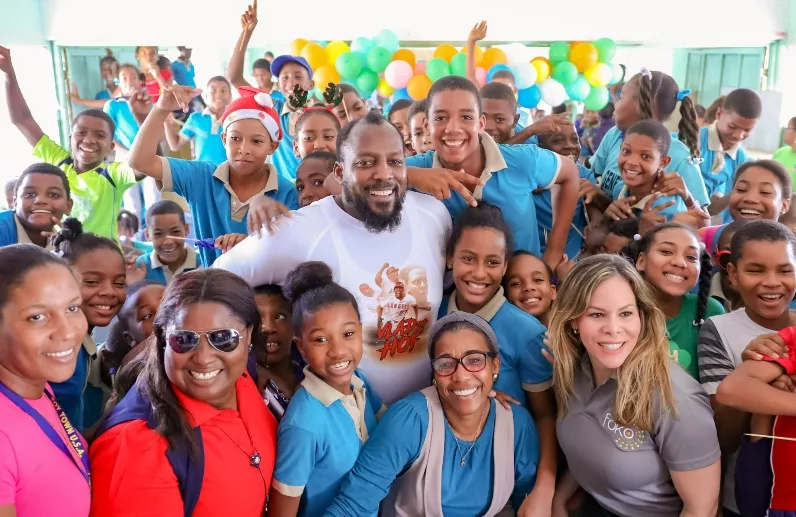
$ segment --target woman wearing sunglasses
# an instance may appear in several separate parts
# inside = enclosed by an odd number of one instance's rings
[[[263,515],[275,460],[276,421],[268,411],[253,381],[246,372],[247,358],[252,342],[260,339],[260,318],[252,288],[236,275],[217,269],[204,269],[178,275],[168,287],[154,323],[154,331],[147,344],[145,366],[135,385],[108,415],[91,450],[91,464],[95,474],[92,490],[92,515],[106,517],[138,516],[207,517],[222,515],[258,517]]]
[[[434,375],[433,386],[410,395],[389,408],[368,440],[336,499],[323,515],[327,517],[364,517],[374,515],[381,505],[381,517],[391,517],[423,515],[427,517],[459,517],[513,515],[534,485],[539,454],[538,436],[528,411],[517,405],[508,410],[488,397],[500,368],[497,337],[487,322],[478,316],[463,312],[454,312],[437,321],[431,330],[429,349]]]

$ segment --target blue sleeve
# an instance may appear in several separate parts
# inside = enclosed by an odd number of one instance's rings
[[[537,432],[530,414],[525,408],[514,406],[512,410],[514,421],[515,482],[514,490],[511,499],[514,509],[518,510],[527,494],[531,492],[535,484],[540,452],[540,445]]]
[[[274,473],[275,489],[284,495],[291,497],[298,497],[302,494],[316,463],[317,440],[314,434],[304,429],[291,425],[283,424],[278,427],[277,454]]]
[[[428,416],[425,396],[421,393],[415,393],[393,404],[385,413],[375,431],[365,444],[354,467],[345,480],[338,495],[323,515],[327,517],[368,517],[377,513],[381,502],[387,495],[394,480],[408,469],[418,457],[422,448],[428,426]]]
[[[537,392],[544,391],[552,386],[553,371],[552,366],[548,360],[542,355],[544,332],[540,332],[526,344],[520,355],[520,374],[522,385],[524,390],[530,392]]]
[[[683,178],[685,185],[694,198],[700,205],[705,206],[709,205],[710,201],[702,174],[697,164],[692,161],[689,156],[680,160],[676,163],[671,163],[665,171],[676,172]]]
[[[196,113],[191,113],[184,125],[179,134],[189,140],[195,139],[196,135],[195,128],[196,130]]]
[[[579,163],[577,163],[579,174],[580,179],[586,179],[595,184],[597,184],[596,177],[594,171],[590,169]]]
[[[555,153],[546,149],[533,145],[523,145],[511,146],[514,151],[520,153],[522,158],[525,162],[523,167],[528,171],[533,171],[533,176],[534,188],[549,189],[554,183],[560,171],[561,164],[560,157]],[[500,149],[504,156],[509,152],[503,145]]]
[[[423,154],[405,158],[405,163],[406,167],[431,168],[433,167],[433,150]]]
[[[298,210],[299,208],[297,189],[291,184],[288,189],[287,195],[285,197],[285,205],[288,209],[293,210]]]
[[[190,203],[191,199],[203,193],[208,187],[208,183],[212,181],[212,175],[215,169],[215,165],[210,162],[184,160],[172,158],[167,158],[171,171],[171,177],[172,191],[177,194],[183,197]]]
[[[613,143],[613,139],[610,130],[602,140],[598,148],[595,152],[592,157],[589,158],[590,168],[596,175],[601,176],[604,172],[607,166],[607,160]],[[608,138],[610,134],[612,138]]]
[[[669,220],[678,213],[687,211],[687,209],[684,202],[680,196],[666,196],[658,198],[653,204],[653,208],[673,200],[675,204],[661,211],[661,215],[663,215]]]
[[[357,370],[356,375],[363,381],[366,391],[366,402],[373,410],[374,415],[377,415],[383,406],[383,402],[374,389],[373,390],[367,379],[361,371]]]
[[[107,90],[103,90],[99,92],[95,95],[95,100],[104,100],[109,99],[111,98],[110,94]]]
[[[118,125],[117,122],[118,116],[116,106],[117,101],[112,99],[105,103],[103,107],[103,111],[110,116],[114,123]]]

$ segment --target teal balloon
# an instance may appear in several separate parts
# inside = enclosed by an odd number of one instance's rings
[[[358,37],[353,40],[350,45],[351,51],[360,55],[364,59],[366,59],[370,50],[374,47],[374,43],[371,39],[363,37]]]
[[[425,70],[426,76],[432,81],[436,81],[451,74],[451,70],[449,65],[443,58],[433,58],[427,62]]]
[[[549,52],[549,59],[551,63],[555,65],[557,63],[569,60],[570,49],[570,45],[566,43],[562,42],[558,42],[551,45]]]
[[[311,96],[315,97],[317,100],[322,101],[324,100],[324,91],[317,88],[313,88],[311,92]]]
[[[336,69],[343,79],[355,79],[360,73],[364,66],[362,58],[358,54],[351,52],[346,52],[338,57],[335,64]]]
[[[462,53],[458,53],[451,59],[450,66],[450,70],[451,74],[462,77],[466,77],[466,55]]]
[[[609,80],[609,85],[614,85],[619,83],[624,80],[625,74],[625,69],[619,64],[611,64],[612,72],[612,77],[610,81]]]
[[[534,85],[526,89],[520,90],[518,93],[518,102],[521,107],[528,109],[532,109],[537,107],[542,98],[541,92],[537,85]]]
[[[378,46],[382,47],[389,51],[392,56],[399,48],[400,43],[396,34],[392,31],[388,29],[382,29],[374,38],[374,43]]]
[[[563,61],[556,64],[553,69],[552,77],[565,86],[572,84],[578,77],[578,71],[576,66],[572,63],[568,61]]]
[[[369,97],[378,86],[379,78],[377,73],[369,69],[364,68],[356,80],[356,85],[358,89],[365,97]]]
[[[613,40],[609,38],[601,38],[593,43],[598,53],[598,61],[604,63],[609,64],[614,58],[616,54],[617,46]]]
[[[383,73],[386,68],[392,60],[393,53],[382,47],[378,46],[370,49],[367,55],[367,65],[369,69],[377,73]]]
[[[320,41],[316,41],[316,43],[320,45],[320,46],[325,48],[328,44],[329,42],[327,41],[323,41],[324,40]]]
[[[600,110],[608,104],[610,97],[610,93],[606,87],[592,87],[590,93],[584,100],[584,107],[591,110]]]
[[[591,93],[591,87],[587,80],[581,75],[576,78],[576,80],[565,88],[570,99],[574,101],[582,101]]]

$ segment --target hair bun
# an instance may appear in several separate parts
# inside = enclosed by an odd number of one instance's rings
[[[300,297],[309,291],[334,282],[332,271],[326,263],[318,261],[308,261],[300,264],[288,274],[283,289],[284,296],[289,300],[291,304],[296,302]]]
[[[55,253],[62,257],[71,253],[71,242],[75,240],[84,233],[82,224],[78,219],[70,217],[65,220],[61,225],[62,229],[55,234],[52,238],[52,243]]]

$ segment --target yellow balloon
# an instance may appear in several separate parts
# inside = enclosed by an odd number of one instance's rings
[[[577,68],[580,73],[583,73],[587,70],[595,65],[598,61],[598,52],[595,46],[589,42],[580,42],[572,45],[569,59]]]
[[[477,44],[474,49],[475,62],[476,66],[483,66],[484,50],[480,47]],[[460,53],[467,54],[467,50],[466,47],[463,47]]]
[[[609,65],[602,63],[598,63],[591,67],[584,72],[584,77],[591,86],[596,87],[606,86],[612,80],[612,70]]]
[[[305,58],[307,62],[314,71],[328,63],[328,58],[325,49],[315,42],[310,42],[302,48],[300,55]]]
[[[426,98],[433,83],[425,74],[421,74],[413,76],[410,80],[407,86],[407,92],[413,100],[421,100]]]
[[[395,91],[395,89],[389,85],[383,77],[379,79],[379,84],[377,88],[378,92],[384,97],[388,97],[392,95]]]
[[[325,49],[328,59],[328,63],[336,63],[337,58],[341,55],[347,52],[350,52],[350,48],[348,44],[343,41],[333,41],[328,44]]]
[[[537,72],[537,84],[549,78],[551,73],[551,67],[550,63],[546,58],[542,57],[538,57],[531,60],[531,65],[533,65]]]
[[[317,88],[322,91],[331,83],[339,84],[341,80],[341,76],[337,71],[335,66],[327,64],[316,69],[313,74],[313,79]]]
[[[458,52],[454,46],[447,43],[443,43],[436,48],[433,55],[434,58],[440,58],[444,60],[449,63],[452,59]]]
[[[416,56],[411,50],[407,49],[400,49],[396,51],[392,58],[392,61],[404,61],[410,64],[414,70],[416,63]]]
[[[493,47],[491,47],[484,52],[482,61],[480,65],[483,68],[488,71],[496,64],[507,64],[508,59],[505,53],[500,49]]]
[[[297,38],[291,42],[290,47],[290,55],[295,56],[300,56],[303,49],[309,42],[305,39],[301,38]]]

